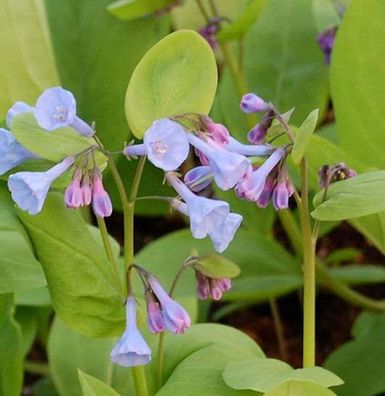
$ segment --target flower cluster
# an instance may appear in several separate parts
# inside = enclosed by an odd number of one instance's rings
[[[65,158],[50,169],[44,172],[31,172],[25,171],[11,174],[8,179],[8,185],[13,199],[18,206],[32,215],[38,214],[42,209],[49,190],[54,181],[67,171],[74,167],[73,178],[65,192],[65,205],[70,208],[77,208],[91,204],[96,216],[104,217],[110,215],[112,211],[112,205],[109,197],[103,186],[101,173],[94,159],[94,146],[90,141],[90,149],[75,156],[69,156]],[[6,121],[8,128],[11,128],[14,117],[20,114],[29,112],[33,114],[39,126],[48,133],[61,128],[70,127],[80,134],[88,138],[94,136],[94,129],[84,121],[76,115],[76,101],[72,93],[60,87],[52,87],[43,92],[37,100],[34,107],[22,102],[16,102],[7,113]],[[0,173],[3,174],[28,160],[36,159],[38,157],[19,144],[10,130],[0,129],[0,151],[4,153],[0,160]]]
[[[333,165],[326,165],[322,166],[318,173],[319,175],[319,184],[321,188],[328,188],[329,185],[334,182],[343,180],[357,176],[357,172],[353,169],[348,167],[342,162]]]
[[[191,318],[181,305],[171,298],[154,276],[136,265],[135,267],[140,274],[145,287],[145,298],[147,306],[148,317],[147,322],[149,330],[153,333],[160,333],[167,330],[175,334],[183,334],[187,328],[191,327]],[[135,298],[131,295],[127,298],[126,307],[126,327],[125,331],[111,352],[111,360],[121,366],[130,367],[149,363],[151,359],[151,351],[139,331],[137,327]]]

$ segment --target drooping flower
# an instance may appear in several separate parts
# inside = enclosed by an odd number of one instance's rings
[[[226,202],[198,196],[191,192],[186,185],[182,182],[172,173],[167,173],[166,178],[178,193],[184,200],[186,204],[174,199],[172,205],[178,210],[188,215],[190,219],[190,227],[193,237],[198,239],[202,239],[206,237],[208,233],[219,228],[223,224],[229,213],[229,206]]]
[[[225,146],[226,150],[246,156],[267,156],[273,153],[275,149],[274,147],[268,144],[254,144],[250,145],[241,143],[234,138],[230,137],[227,145]]]
[[[219,25],[218,21],[213,20],[215,21],[210,21],[210,23],[203,27],[198,30],[199,34],[204,38],[205,38],[208,43],[213,50],[217,49],[218,44],[216,38],[216,33],[217,33],[219,29]]]
[[[37,100],[34,111],[35,118],[40,126],[48,131],[52,131],[59,128],[70,126],[83,135],[89,137],[94,134],[94,130],[85,122],[76,116],[76,100],[72,93],[60,87],[53,87],[44,91]]]
[[[357,172],[353,169],[348,167],[342,162],[332,165],[326,165],[322,166],[318,173],[320,179],[319,183],[320,187],[325,188],[331,183],[338,181],[344,180],[356,176]]]
[[[191,327],[191,318],[181,305],[171,298],[156,279],[152,275],[148,274],[147,279],[149,285],[152,291],[157,298],[160,304],[162,314],[166,328],[171,332],[177,334],[183,334],[187,328]]]
[[[231,287],[231,279],[227,278],[216,279],[208,277],[198,270],[196,270],[195,273],[197,281],[197,293],[200,300],[205,300],[211,297],[212,298],[217,301],[221,299],[224,292],[228,291]]]
[[[270,202],[271,198],[273,194],[274,188],[276,184],[276,172],[272,171],[274,172],[270,172],[268,176],[266,177],[264,186],[262,191],[260,195],[256,201],[257,205],[262,208],[266,208]]]
[[[84,205],[83,199],[83,195],[81,187],[82,171],[79,169],[77,169],[73,178],[71,182],[67,187],[64,196],[64,200],[66,207],[74,209],[78,209]]]
[[[155,334],[159,333],[164,331],[166,327],[165,324],[160,305],[152,294],[151,292],[147,292],[146,295],[147,304],[148,322],[148,327],[151,332]]]
[[[259,168],[254,171],[249,175],[237,186],[236,190],[238,195],[252,201],[257,201],[261,194],[263,190],[265,185],[266,179],[269,174],[275,167],[286,155],[286,150],[283,148],[277,148],[274,152]]]
[[[273,205],[276,210],[281,210],[289,208],[289,198],[294,192],[286,170],[287,169],[283,168],[278,172],[277,182],[272,195],[272,199]]]
[[[93,177],[92,194],[92,206],[94,214],[98,217],[109,217],[112,213],[113,208],[112,207],[112,203],[110,198],[108,194],[104,188],[101,175],[99,171],[95,168]]]
[[[240,182],[246,173],[250,166],[250,161],[244,156],[228,151],[220,146],[214,148],[212,144],[208,144],[198,137],[193,134],[189,134],[188,137],[190,143],[207,157],[209,166],[212,172],[215,181],[219,188],[226,191],[234,187],[239,182]]]
[[[242,216],[236,213],[229,213],[221,227],[218,228],[209,232],[209,236],[213,243],[216,251],[220,253],[224,252],[227,248],[234,237],[236,233],[242,222],[243,218]]]
[[[151,351],[150,349],[137,327],[136,318],[136,304],[134,296],[128,296],[126,304],[126,327],[125,331],[114,347],[110,355],[112,362],[124,367],[131,367],[145,365],[151,361]]]
[[[331,56],[337,31],[338,27],[334,26],[318,34],[317,41],[320,47],[324,54],[325,64],[329,65],[331,60]]]
[[[26,149],[19,144],[16,140],[12,133],[6,129],[0,128],[0,175],[2,175],[25,161],[29,159],[36,158],[36,156]]]
[[[184,182],[191,191],[195,192],[199,192],[211,184],[213,177],[209,166],[198,166],[191,169],[185,174],[184,178]]]
[[[147,155],[150,162],[151,162],[157,167],[166,171],[176,170],[187,158],[189,150],[189,145],[186,133],[182,126],[178,123],[168,119],[162,119],[153,122],[152,126],[147,130],[144,136],[143,144],[127,146],[122,152],[127,156],[136,156]]]
[[[46,172],[20,172],[10,175],[8,182],[8,187],[11,192],[12,198],[19,207],[21,209],[32,215],[35,215],[40,212],[43,206],[50,187],[54,180],[71,167],[74,161],[74,157],[71,156],[66,158]]]
[[[229,142],[230,134],[228,130],[224,125],[219,123],[215,123],[212,119],[207,116],[201,116],[200,119],[201,121],[204,125],[206,130],[209,134],[211,139],[218,144],[222,145],[222,146],[228,143]]]
[[[35,109],[33,107],[25,103],[25,102],[18,101],[13,104],[13,105],[8,111],[7,113],[6,120],[7,127],[10,128],[12,120],[16,115],[27,112],[31,112]]]
[[[256,95],[252,93],[247,93],[249,94],[244,95],[241,100],[240,105],[241,110],[246,113],[250,113],[261,112],[265,111],[269,109],[269,105],[263,99]]]

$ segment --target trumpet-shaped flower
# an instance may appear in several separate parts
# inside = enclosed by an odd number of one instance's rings
[[[148,327],[151,332],[155,334],[158,333],[162,332],[166,329],[165,323],[160,306],[154,299],[150,297],[147,302],[148,323]]]
[[[286,154],[285,149],[281,148],[275,150],[273,154],[264,162],[264,164],[254,171],[240,183],[237,187],[237,193],[247,199],[253,201],[257,201],[261,194],[263,190],[265,185],[266,179],[269,174],[279,162],[283,159]]]
[[[71,126],[81,134],[88,137],[92,136],[94,134],[94,130],[85,122],[76,116],[76,100],[72,93],[60,87],[54,87],[46,90],[41,94],[36,103],[34,111],[35,118],[40,126],[41,127],[49,131],[68,126]]]
[[[137,327],[136,318],[136,305],[134,296],[129,296],[126,303],[126,327],[125,331],[112,350],[110,355],[112,362],[124,367],[131,367],[145,365],[151,361],[151,351],[150,349]]]
[[[66,189],[65,192],[64,196],[64,200],[66,207],[74,209],[77,209],[83,206],[83,196],[81,186],[82,171],[79,168],[75,173],[75,175],[73,179]]]
[[[179,180],[176,176],[169,172],[166,176],[169,182],[184,200],[186,204],[174,199],[172,205],[178,210],[188,215],[190,219],[190,227],[193,237],[198,239],[202,239],[206,237],[208,233],[219,228],[224,222],[229,213],[229,204],[223,201],[214,200],[198,196],[191,192],[184,183]]]
[[[198,192],[202,190],[211,184],[213,177],[209,166],[199,166],[194,168],[193,168],[186,173],[184,177],[184,182],[188,187],[188,188],[194,192]]]
[[[157,280],[152,276],[148,275],[147,279],[148,283],[152,290],[155,295],[159,301],[161,307],[162,315],[164,320],[165,326],[170,332],[177,334],[183,334],[187,328],[191,327],[191,318],[181,305],[179,304],[169,296]]]
[[[186,133],[182,126],[176,122],[166,119],[162,119],[153,122],[152,126],[147,130],[144,136],[143,144],[127,146],[123,151],[124,154],[128,156],[136,156],[147,155],[150,162],[151,162],[157,167],[166,171],[176,170],[187,158],[189,150],[189,145]]]
[[[232,188],[241,181],[244,176],[251,165],[249,160],[245,157],[236,153],[230,152],[218,145],[215,149],[213,146],[206,143],[198,137],[190,133],[188,137],[190,143],[197,149],[207,157],[209,166],[213,174],[214,179],[217,185],[223,190],[228,190]]]
[[[247,156],[265,156],[269,155],[273,153],[275,149],[274,147],[268,144],[253,144],[251,145],[243,144],[231,137],[230,137],[227,145],[225,146],[226,150],[239,154]]]
[[[25,102],[18,101],[13,104],[13,106],[7,111],[6,122],[7,126],[10,128],[12,120],[16,115],[27,112],[31,112],[35,109],[33,107],[25,103]]]
[[[263,99],[256,95],[252,93],[248,93],[242,97],[240,105],[241,110],[246,113],[262,112],[268,110],[269,106]]]
[[[12,198],[19,207],[21,209],[32,215],[35,215],[41,211],[51,184],[57,178],[69,168],[74,163],[74,157],[67,157],[64,160],[45,172],[20,172],[9,176],[8,183],[8,187],[11,192]]]
[[[209,232],[209,236],[213,243],[216,251],[220,253],[224,252],[227,248],[234,237],[236,233],[242,222],[243,218],[242,216],[236,213],[229,213],[221,227],[220,227]]]
[[[97,217],[109,217],[112,213],[112,203],[110,198],[108,194],[105,190],[103,184],[101,175],[99,171],[95,170],[93,178],[92,195],[92,205],[94,213]]]
[[[276,185],[276,172],[271,172],[267,177],[265,180],[265,183],[262,191],[256,202],[258,206],[262,208],[266,208],[268,205],[271,199],[274,189]]]
[[[227,278],[216,279],[208,277],[201,272],[197,270],[195,271],[197,282],[197,293],[200,300],[205,300],[211,297],[212,298],[217,301],[221,299],[224,292],[228,291],[231,287],[231,280]]]
[[[0,128],[0,175],[2,175],[25,161],[29,159],[36,158],[36,156],[20,145],[10,131]]]

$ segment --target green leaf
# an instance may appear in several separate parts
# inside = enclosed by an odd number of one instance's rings
[[[319,108],[321,115],[326,107],[328,92],[328,77],[322,54],[316,42],[316,30],[312,16],[311,1],[307,0],[270,0],[260,17],[247,34],[245,40],[245,74],[249,91],[254,92],[266,100],[272,102],[282,113],[293,107],[297,108],[291,122],[298,126],[313,108]]]
[[[58,315],[70,326],[85,334],[98,337],[105,337],[120,334],[124,325],[123,298],[113,275],[110,264],[107,259],[105,254],[90,234],[86,224],[79,212],[66,209],[63,204],[63,196],[57,193],[51,193],[48,197],[42,212],[36,216],[30,216],[24,212],[18,210],[18,215],[27,229],[39,259],[44,269],[54,308]]]
[[[290,380],[279,385],[275,388],[264,394],[264,396],[310,396],[336,396],[336,394],[330,390],[319,385],[311,382],[295,380]]]
[[[0,262],[0,293],[5,293],[23,291],[43,286],[47,283],[40,264],[35,258],[24,229],[17,218],[7,190],[3,182],[0,182],[0,247],[1,251]]]
[[[244,334],[230,327],[214,324],[200,324],[194,326],[181,337],[169,336],[165,338],[165,358],[164,385],[156,394],[156,396],[204,395],[217,396],[235,396],[240,394],[227,386],[221,376],[227,361],[236,359],[240,361],[253,358],[264,358],[263,353],[256,343]],[[243,392],[243,396],[257,396],[256,392]]]
[[[43,286],[45,287],[41,287],[29,290],[19,292],[15,294],[15,302],[17,305],[30,306],[52,306],[52,301],[47,286]]]
[[[124,140],[129,138],[129,131],[125,117],[123,104],[127,85],[133,70],[144,54],[148,49],[168,32],[169,26],[168,18],[154,17],[128,22],[119,21],[105,10],[112,0],[66,0],[65,2],[53,0],[45,0],[46,9],[54,51],[62,84],[66,88],[71,90],[77,99],[78,115],[90,123],[95,121],[98,136],[106,147],[111,150],[122,149]]]
[[[45,19],[43,2],[39,0],[22,0],[18,1],[6,0],[0,0],[0,23],[2,27],[2,32],[0,38],[0,44],[1,54],[8,54],[2,57],[0,65],[0,114],[2,119],[8,109],[15,101],[20,100],[33,104],[43,89],[59,85],[59,81],[47,31],[47,23]]]
[[[338,13],[334,0],[313,0],[313,11],[314,17],[316,24],[317,30],[319,33],[331,28],[339,25],[341,19]]]
[[[19,324],[14,320],[13,313],[13,307],[7,303],[8,311],[5,312],[5,316],[0,323],[0,347],[1,351],[0,356],[0,394],[10,396],[19,396],[21,392],[23,380],[23,358],[22,335]],[[7,295],[0,295],[0,300],[8,299]],[[0,302],[3,306],[3,301]]]
[[[350,219],[377,213],[385,210],[385,202],[383,198],[385,194],[385,171],[377,171],[362,174],[352,178],[334,183],[328,189],[326,199],[322,204],[323,191],[319,192],[314,198],[313,202],[315,209],[311,214],[315,219],[327,221]]]
[[[335,268],[330,268],[330,274],[336,279],[344,283],[351,285],[360,285],[365,284],[380,283],[385,282],[385,268],[381,266],[371,265],[364,264],[366,265],[352,265]]]
[[[48,344],[48,355],[51,374],[55,384],[61,396],[82,396],[81,384],[78,379],[78,369],[106,383],[110,383],[117,391],[123,395],[128,395],[134,393],[132,379],[127,370],[112,363],[110,357],[110,353],[117,339],[96,339],[82,335],[66,326],[60,319],[56,318],[53,323]]]
[[[361,252],[357,249],[348,247],[350,248],[342,248],[334,251],[329,254],[324,260],[326,263],[332,264],[336,264],[347,261],[354,261],[359,256]]]
[[[108,11],[113,15],[118,18],[124,20],[132,20],[138,18],[144,17],[155,12],[166,8],[171,5],[175,3],[175,0],[148,0],[144,1],[140,0],[120,0],[112,3],[107,7]]]
[[[385,11],[385,3],[380,0],[369,0],[365,1],[353,1],[351,6],[347,10],[340,26],[333,51],[331,70],[331,89],[339,136],[342,147],[368,165],[380,168],[385,168],[385,157],[382,152],[385,144],[385,136],[383,132],[385,128],[385,103],[383,99],[383,93],[385,89],[385,69],[383,65],[383,55],[385,51],[385,42],[382,38],[385,34],[385,25],[381,17]]]
[[[240,15],[233,22],[228,25],[224,25],[222,29],[218,32],[217,37],[218,41],[222,43],[234,40],[242,39],[245,34],[253,24],[258,18],[261,12],[266,5],[267,0],[252,0],[244,9]]]
[[[22,339],[21,346],[22,356],[25,357],[30,350],[33,342],[35,338],[37,331],[37,320],[38,322],[37,310],[32,308],[18,307],[15,314],[15,321],[19,324],[21,331]]]
[[[127,89],[125,107],[127,120],[136,138],[142,138],[145,132],[151,125],[154,120],[187,112],[191,112],[207,114],[210,110],[214,97],[217,83],[217,68],[213,53],[207,42],[197,33],[189,30],[181,30],[171,34],[159,42],[149,50],[137,66],[133,73]]]
[[[210,254],[208,255],[200,256],[198,262],[194,264],[194,268],[201,272],[208,277],[216,279],[225,278],[234,278],[238,276],[240,272],[240,270],[238,266],[226,258],[216,254]]]
[[[357,320],[354,326],[353,334],[355,339],[346,343],[341,346],[328,357],[325,363],[326,368],[338,374],[345,381],[345,385],[341,386],[338,390],[338,396],[373,396],[382,394],[385,390],[385,379],[383,375],[383,369],[385,366],[385,344],[383,340],[385,329],[385,313],[363,313]]]
[[[312,135],[316,127],[319,114],[319,109],[315,109],[309,114],[305,120],[298,129],[298,130],[295,136],[294,143],[291,155],[292,159],[295,164],[299,164],[304,156],[308,146],[310,142],[311,135]]]
[[[77,154],[89,148],[93,143],[70,127],[61,128],[51,132],[49,132],[39,127],[32,113],[22,113],[14,117],[12,121],[11,129],[18,142],[30,151],[40,157],[55,162],[59,162],[68,156]]]
[[[78,371],[79,375],[79,378],[83,393],[83,396],[119,396],[119,394],[114,390],[106,384],[98,379],[86,374],[79,369]]]
[[[336,375],[325,369],[320,367],[316,367],[301,369],[294,369],[283,361],[272,359],[254,359],[240,362],[230,362],[226,367],[223,374],[225,382],[232,388],[241,390],[248,389],[264,393],[269,391],[281,384],[290,380],[300,380],[312,382],[327,388],[333,386],[341,385],[343,382]]]

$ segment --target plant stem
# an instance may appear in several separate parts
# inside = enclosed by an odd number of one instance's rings
[[[288,358],[285,338],[284,333],[284,328],[281,317],[279,309],[277,302],[275,298],[271,298],[269,301],[271,312],[272,313],[275,330],[277,337],[279,349],[280,356],[282,360],[287,361]]]
[[[43,362],[33,361],[28,361],[28,360],[24,362],[24,369],[25,371],[30,373],[39,375],[46,376],[49,374],[49,366],[47,363]]]
[[[117,186],[122,205],[124,218],[124,252],[125,268],[127,276],[127,282],[125,288],[125,292],[127,293],[130,282],[131,271],[129,269],[133,262],[134,252],[134,216],[135,202],[146,158],[145,157],[141,157],[138,163],[137,168],[132,183],[129,197],[128,197],[122,180],[113,158],[109,155],[109,161],[111,172]],[[137,366],[132,368],[136,392],[137,396],[149,396],[146,378],[143,366]]]
[[[196,0],[196,3],[198,7],[200,12],[204,18],[207,23],[210,22],[210,18],[205,9],[201,0]]]
[[[104,247],[107,257],[110,262],[111,263],[113,272],[117,282],[117,285],[119,285],[119,289],[121,292],[122,288],[121,281],[120,279],[118,265],[117,261],[114,256],[110,242],[110,241],[107,229],[104,218],[97,216],[96,217],[96,218],[98,226],[103,243]]]
[[[316,287],[315,264],[315,250],[316,244],[312,237],[312,232],[309,212],[308,191],[308,176],[306,159],[301,160],[301,176],[302,184],[301,191],[300,214],[303,239],[303,261],[304,283],[304,297],[303,340],[303,367],[313,367],[315,364],[315,311]]]
[[[285,230],[286,234],[289,239],[292,246],[295,252],[300,256],[302,256],[303,250],[303,244],[301,232],[295,219],[292,213],[289,209],[281,210],[276,212],[282,225]]]

